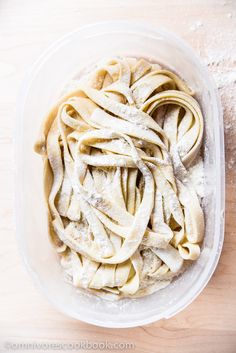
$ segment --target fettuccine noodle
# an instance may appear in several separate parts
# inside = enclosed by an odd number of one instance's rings
[[[101,296],[111,295],[115,298],[144,296],[167,286],[175,276],[179,275],[192,260],[196,260],[200,253],[200,246],[204,233],[204,220],[199,198],[189,178],[188,168],[193,164],[199,154],[203,135],[203,117],[198,103],[193,97],[193,91],[175,74],[143,59],[118,57],[104,62],[78,80],[76,89],[63,97],[51,111],[44,123],[38,140],[35,145],[35,150],[42,155],[44,163],[44,186],[48,210],[49,230],[50,238],[58,253],[67,278],[75,287],[79,287]]]

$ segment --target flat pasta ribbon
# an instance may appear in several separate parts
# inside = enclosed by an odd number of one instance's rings
[[[190,260],[196,260],[200,253],[200,246],[204,233],[204,218],[199,199],[188,175],[188,167],[193,165],[201,147],[203,135],[203,117],[198,103],[193,97],[194,92],[175,74],[143,59],[118,57],[102,62],[92,71],[78,80],[77,89],[59,100],[48,115],[42,126],[39,138],[35,145],[35,150],[42,155],[44,163],[44,189],[48,212],[49,236],[59,255],[67,280],[76,286],[103,297],[110,296],[115,299],[126,297],[138,297],[150,294],[167,286],[173,278],[183,272]]]

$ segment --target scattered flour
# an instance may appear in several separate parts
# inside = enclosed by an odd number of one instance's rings
[[[228,182],[233,183],[235,182],[236,162],[236,146],[235,142],[236,138],[236,41],[234,33],[229,33],[226,42],[225,35],[222,31],[216,29],[215,35],[216,41],[211,41],[207,36],[205,42],[201,48],[201,55],[206,66],[208,67],[212,74],[220,95],[223,108],[224,118],[225,141],[226,157],[226,171],[231,172],[227,174]],[[234,17],[232,13],[228,13],[226,18],[231,19]]]
[[[203,162],[201,156],[198,156],[194,164],[188,169],[190,180],[192,181],[194,189],[196,190],[197,194],[200,198],[204,197],[204,186],[205,182],[204,177],[204,169]]]
[[[229,71],[221,72],[215,72],[214,75],[215,80],[219,89],[224,89],[225,86],[227,86],[231,85],[236,84],[236,70],[227,70]]]
[[[191,25],[190,29],[191,31],[195,31],[202,27],[203,27],[203,23],[201,21],[197,21]]]

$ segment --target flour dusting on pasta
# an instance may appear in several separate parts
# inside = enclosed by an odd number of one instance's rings
[[[44,164],[44,187],[48,213],[48,226],[50,238],[59,256],[68,281],[73,285],[105,298],[111,296],[115,299],[130,297],[134,298],[150,294],[167,286],[173,278],[181,274],[191,262],[197,260],[200,254],[200,247],[204,234],[204,219],[200,201],[203,194],[202,160],[199,156],[203,135],[203,117],[198,102],[193,98],[194,92],[176,74],[146,60],[133,58],[117,57],[100,63],[90,72],[73,82],[73,90],[67,93],[58,101],[44,121],[39,137],[35,145],[35,150],[42,155]]]

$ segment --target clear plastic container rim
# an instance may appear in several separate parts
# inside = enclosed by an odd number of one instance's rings
[[[68,33],[52,43],[39,57],[26,72],[19,89],[16,106],[16,112],[14,138],[14,151],[15,171],[14,175],[15,203],[14,216],[16,228],[15,232],[19,250],[26,268],[36,287],[41,291],[51,304],[61,312],[74,318],[98,326],[112,328],[125,328],[145,325],[163,319],[167,319],[174,316],[193,302],[206,286],[215,270],[219,260],[223,244],[224,236],[224,220],[225,198],[225,172],[224,141],[223,116],[222,109],[217,88],[206,67],[202,65],[200,60],[191,47],[183,40],[175,34],[161,27],[156,27],[148,24],[143,21],[114,20],[97,22],[82,26]],[[215,132],[215,148],[216,156],[220,156],[216,160],[216,168],[218,172],[216,176],[216,189],[219,190],[221,196],[216,206],[216,219],[220,219],[220,224],[216,222],[214,236],[219,238],[214,243],[215,257],[210,258],[207,268],[204,269],[201,278],[201,282],[198,282],[198,288],[185,296],[185,304],[174,309],[170,308],[165,315],[155,314],[146,319],[127,322],[123,324],[100,320],[91,320],[71,312],[67,312],[50,298],[40,279],[31,267],[25,254],[25,246],[23,242],[23,227],[20,214],[22,196],[17,187],[20,180],[23,166],[20,159],[22,136],[22,125],[25,103],[32,83],[37,73],[54,51],[71,39],[74,34],[83,34],[84,31],[88,32],[93,31],[88,37],[93,37],[108,33],[132,33],[136,34],[141,33],[146,36],[156,38],[159,36],[166,38],[179,46],[185,52],[192,57],[192,60],[204,77],[207,82],[210,93],[214,100],[212,105],[213,109],[213,113],[217,118],[219,127]]]

